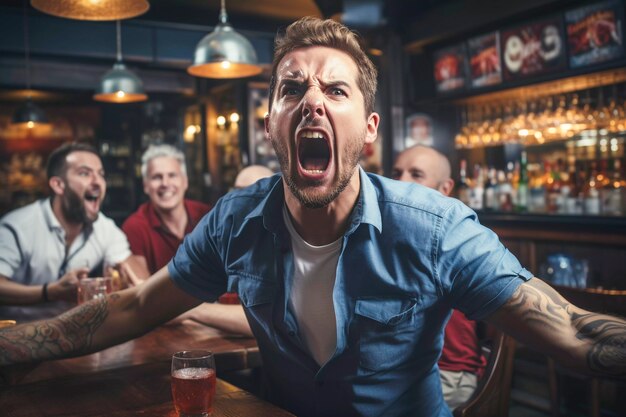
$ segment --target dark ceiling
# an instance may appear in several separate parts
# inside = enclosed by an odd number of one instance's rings
[[[254,31],[273,32],[304,16],[331,17],[342,20],[355,29],[366,30],[372,27],[384,26],[400,35],[408,49],[418,49],[425,45],[443,39],[462,35],[475,28],[495,25],[499,27],[512,17],[536,16],[572,4],[585,2],[585,0],[383,0],[226,0],[226,7],[230,21],[236,28]],[[142,20],[195,25],[212,26],[217,23],[221,0],[150,0],[150,10],[145,14],[137,18]],[[22,8],[25,0],[2,0],[2,6],[14,8]],[[372,25],[372,10],[378,10],[379,14]],[[32,14],[38,12],[31,8]],[[365,6],[371,6],[368,10]]]

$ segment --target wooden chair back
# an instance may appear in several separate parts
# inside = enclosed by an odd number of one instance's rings
[[[626,290],[610,290],[587,288],[575,288],[564,286],[550,285],[562,296],[570,302],[578,307],[592,312],[609,314],[626,317]],[[600,382],[601,378],[580,374],[572,370],[563,368],[556,363],[551,357],[547,357],[548,382],[550,393],[550,401],[551,415],[554,417],[561,417],[560,406],[561,391],[559,381],[561,375],[589,381],[589,416],[594,417],[599,417],[601,414],[601,393]]]
[[[515,348],[515,343],[514,339],[489,325],[488,333],[481,341],[482,345],[488,347],[487,364],[483,375],[478,382],[477,387],[472,396],[464,403],[458,406],[453,412],[454,417],[508,417]]]

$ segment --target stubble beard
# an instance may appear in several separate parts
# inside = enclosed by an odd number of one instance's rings
[[[274,139],[274,135],[270,135],[270,141],[273,146],[279,162],[283,176],[291,192],[304,207],[311,209],[319,209],[327,206],[335,200],[347,187],[351,179],[355,169],[359,161],[362,149],[364,145],[366,132],[364,131],[359,138],[353,138],[347,141],[346,151],[343,158],[343,165],[346,169],[339,173],[339,177],[334,187],[327,192],[323,193],[313,190],[309,190],[297,184],[295,169],[290,171],[289,158],[289,150],[284,141]]]

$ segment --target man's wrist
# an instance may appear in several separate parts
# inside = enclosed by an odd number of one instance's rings
[[[48,302],[50,301],[48,291],[48,283],[44,283],[42,287],[42,296],[43,302]]]

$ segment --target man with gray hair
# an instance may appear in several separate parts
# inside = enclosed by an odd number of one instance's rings
[[[154,273],[167,264],[174,255],[184,236],[191,231],[202,217],[209,211],[211,207],[201,202],[185,199],[184,195],[188,187],[188,180],[184,154],[178,149],[170,145],[150,145],[142,157],[142,164],[141,169],[145,194],[149,197],[149,201],[141,205],[124,223],[122,227],[129,241],[132,253],[145,258],[150,274]]]

